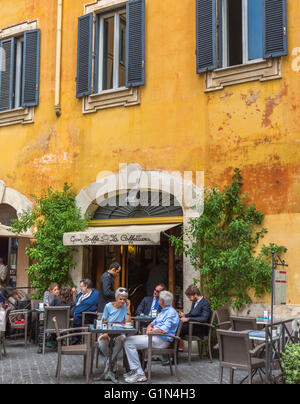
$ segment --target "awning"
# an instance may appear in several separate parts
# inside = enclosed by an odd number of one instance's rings
[[[32,235],[27,233],[21,234],[17,234],[10,231],[8,226],[6,226],[0,223],[0,237],[5,237],[22,238],[33,238],[33,236]]]
[[[180,223],[175,224],[161,225],[143,225],[121,226],[109,227],[89,228],[84,232],[65,233],[63,239],[63,244],[66,246],[102,245],[160,245],[161,233],[180,225]]]

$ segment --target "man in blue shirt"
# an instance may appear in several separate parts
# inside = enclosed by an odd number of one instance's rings
[[[88,279],[85,279],[80,282],[80,286],[81,292],[77,296],[75,302],[75,307],[73,323],[74,327],[81,327],[82,319],[82,312],[97,312],[99,292],[93,288],[92,282]],[[87,323],[94,320],[87,317]]]
[[[162,308],[161,312],[158,316],[147,328],[147,334],[152,333],[175,335],[177,331],[180,320],[176,310],[172,307],[173,295],[170,291],[161,291],[159,299],[159,304]],[[126,338],[124,346],[130,368],[130,372],[124,375],[125,381],[127,383],[145,382],[147,379],[141,365],[138,353],[138,350],[143,350],[148,348],[148,335],[138,335]],[[161,348],[163,349],[168,347],[173,338],[171,337],[160,335],[154,335],[152,339],[152,346],[157,349]]]

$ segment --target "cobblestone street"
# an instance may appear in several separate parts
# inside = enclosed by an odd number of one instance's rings
[[[24,347],[23,341],[7,341],[7,355],[0,363],[0,384],[56,384],[55,374],[57,359],[57,354],[54,350],[48,349],[45,355],[38,354],[36,345],[29,344],[27,350]],[[192,363],[192,368],[188,365],[186,353],[180,353],[179,358],[179,369],[181,377],[180,383],[195,384],[218,384],[218,378],[219,370],[218,361],[216,358],[212,363],[206,359],[199,360],[196,354]],[[61,376],[61,384],[85,384],[85,379],[82,374],[83,365],[83,361],[82,357],[70,356],[63,357]],[[169,367],[162,367],[160,362],[154,362],[152,373],[152,384],[178,384],[177,379],[170,375]],[[246,372],[236,372],[234,382],[239,383],[246,376]],[[95,377],[97,378],[103,369],[103,358],[100,356],[100,368],[95,370]],[[119,373],[119,382],[123,383],[122,373],[123,369],[120,360]],[[227,384],[229,380],[229,372],[225,370],[223,382]],[[259,377],[255,377],[252,383],[260,383]],[[91,383],[107,383],[92,380]]]

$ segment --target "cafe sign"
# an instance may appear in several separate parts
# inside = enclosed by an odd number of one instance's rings
[[[90,228],[86,232],[65,233],[63,239],[63,244],[66,246],[75,246],[120,245],[159,245],[161,240],[161,233],[173,227],[174,225],[154,225],[110,227]]]

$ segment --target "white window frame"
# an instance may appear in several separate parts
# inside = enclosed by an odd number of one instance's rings
[[[249,60],[249,51],[248,46],[249,48],[248,35],[248,0],[242,0],[242,30],[243,36],[242,40],[243,56],[243,65],[248,64],[260,62],[264,60],[263,58],[258,58],[254,60]],[[229,66],[229,57],[228,34],[228,0],[223,0],[222,5],[222,64],[222,68],[232,67],[234,66]]]
[[[119,87],[119,74],[120,38],[120,15],[126,14],[126,9],[122,9],[109,13],[101,14],[98,16],[99,20],[99,59],[98,82],[98,94],[105,94],[116,91],[125,90],[126,88],[125,86]],[[104,20],[111,17],[114,17],[114,50],[113,73],[113,88],[109,89],[103,90],[103,81],[104,59]]]
[[[22,45],[24,42],[24,37],[17,37],[16,39],[15,37],[16,47],[16,51],[15,70],[16,74],[15,78],[14,99],[14,109],[20,108],[21,107],[22,87],[21,89],[22,81],[22,66],[23,60]]]

